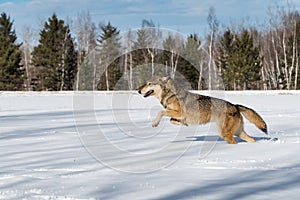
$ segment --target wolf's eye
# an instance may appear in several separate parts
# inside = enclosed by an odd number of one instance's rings
[[[147,85],[149,86],[154,85],[152,83],[148,82]]]

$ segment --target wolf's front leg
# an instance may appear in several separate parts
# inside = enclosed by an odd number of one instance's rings
[[[182,120],[176,119],[175,118],[171,118],[170,121],[172,124],[177,125],[182,125],[187,126],[189,125]]]
[[[157,115],[155,120],[153,121],[152,126],[153,127],[157,127],[159,124],[162,117],[166,115],[166,111],[162,110],[163,111],[160,111]]]

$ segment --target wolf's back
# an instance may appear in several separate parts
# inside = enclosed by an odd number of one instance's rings
[[[266,123],[258,113],[252,109],[241,105],[236,105],[236,106],[241,113],[251,122],[257,126],[255,127],[257,127],[265,133],[268,134],[267,127]]]

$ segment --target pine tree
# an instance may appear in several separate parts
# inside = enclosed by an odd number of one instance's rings
[[[159,34],[160,34],[159,30],[155,28],[155,23],[151,20],[147,20],[143,19],[141,27],[136,33],[136,39],[134,42],[133,47],[135,51],[133,53],[133,61],[135,66],[139,66],[138,70],[139,84],[143,84],[147,80],[148,80],[153,76],[158,74],[162,74],[162,67],[156,65],[159,61],[163,57],[157,47],[159,46],[160,40]]]
[[[222,37],[220,38],[219,43],[217,47],[217,49],[216,64],[218,68],[222,78],[225,89],[230,90],[234,89],[235,80],[235,76],[236,70],[233,65],[230,64],[231,60],[232,55],[233,57],[234,51],[234,37],[235,37],[233,33],[228,28],[224,33]]]
[[[163,64],[167,64],[171,69],[169,73],[171,77],[183,84],[182,87],[190,89],[201,89],[197,87],[202,84],[199,84],[199,78],[201,82],[199,65],[201,62],[201,41],[197,34],[190,34],[186,41],[180,40],[180,38],[169,35],[163,42],[163,46],[164,50],[163,55]],[[178,80],[180,79],[186,79],[184,80]]]
[[[99,84],[98,85],[98,89],[105,90],[112,90],[122,75],[119,62],[120,49],[121,49],[120,37],[119,35],[120,33],[117,27],[112,26],[110,22],[109,21],[107,25],[102,25],[100,26],[101,32],[99,39],[97,40],[99,44],[100,50],[100,55],[101,69],[99,74],[101,75]]]
[[[253,39],[250,34],[248,30],[243,30],[240,35],[231,33],[231,30],[226,30],[220,39],[218,48],[217,49],[217,61],[216,63],[222,76],[224,85],[226,90],[249,89],[257,89],[261,83],[261,77],[262,59],[260,53],[259,48],[254,45]]]
[[[260,84],[261,76],[261,68],[262,68],[260,52],[258,47],[254,46],[253,38],[250,36],[249,31],[245,30],[243,30],[240,36],[240,37],[237,38],[236,43],[236,48],[235,57],[232,62],[232,66],[236,67],[238,70],[236,74],[239,80],[239,89],[256,89],[258,88],[257,84]]]
[[[200,53],[201,42],[197,34],[190,34],[187,38],[187,40],[185,46],[183,55],[184,55],[185,60],[182,60],[180,66],[179,64],[178,71],[191,83],[191,87],[194,89],[198,89],[199,71],[196,69],[199,69],[199,64],[201,61],[201,51]]]
[[[149,45],[150,41],[149,35],[146,28],[142,28],[138,30],[137,31],[137,38],[135,42],[134,43],[133,48],[136,50],[134,54],[134,63],[138,65],[145,64],[149,63],[150,59],[150,55],[148,53],[147,49]]]
[[[21,53],[20,49],[21,44],[16,44],[17,37],[15,32],[16,31],[12,29],[13,23],[10,19],[11,18],[5,14],[7,13],[2,13],[0,17],[0,90],[22,90],[24,83],[24,70],[20,64],[21,60]]]
[[[136,33],[136,38],[134,42],[133,43],[133,48],[134,50],[132,54],[133,54],[133,60],[134,66],[139,66],[139,68],[135,70],[138,71],[138,83],[142,85],[145,81],[150,79],[152,75],[151,68],[151,58],[148,49],[150,45],[150,36],[147,28],[143,27],[139,29],[138,29]]]
[[[72,90],[74,83],[77,70],[77,53],[75,49],[75,45],[70,33],[69,27],[66,25],[64,25],[64,21],[57,18],[56,14],[53,14],[51,18],[45,23],[44,28],[40,33],[39,45],[35,47],[32,53],[33,56],[32,61],[35,66],[40,68],[41,73],[39,79],[39,83],[36,89],[41,90],[52,90],[56,91],[63,90]]]
[[[166,73],[169,73],[173,79],[174,78],[177,71],[178,63],[180,59],[180,56],[182,52],[184,46],[184,42],[177,38],[176,38],[170,34],[163,42],[163,47],[164,51],[163,54],[163,59],[162,57],[163,63],[161,64],[167,65],[170,69],[171,70],[166,69]]]

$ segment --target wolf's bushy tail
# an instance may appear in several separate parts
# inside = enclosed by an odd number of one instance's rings
[[[252,109],[241,105],[236,105],[236,106],[241,113],[251,122],[257,126],[255,127],[257,127],[261,130],[266,134],[268,134],[267,127],[266,123],[258,113]]]

